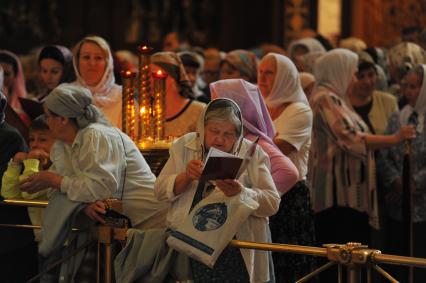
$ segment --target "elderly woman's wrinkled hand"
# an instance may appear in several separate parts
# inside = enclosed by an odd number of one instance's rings
[[[200,160],[191,160],[187,165],[186,173],[187,179],[188,177],[191,181],[198,180],[199,180],[200,177],[203,169],[203,162]]]
[[[228,197],[230,197],[238,194],[242,191],[243,187],[241,183],[237,180],[230,179],[227,179],[223,180],[215,180],[215,183],[218,188]]]
[[[104,224],[106,223],[102,216],[103,215],[106,213],[106,207],[104,202],[100,201],[96,201],[96,202],[88,204],[86,206],[84,209],[84,213],[91,219],[93,220],[101,223]]]
[[[28,193],[35,193],[39,191],[43,190],[47,188],[60,188],[60,185],[63,177],[52,172],[47,171],[43,171],[34,174],[25,179],[19,183],[19,188],[23,191],[24,191]]]
[[[400,142],[402,142],[406,140],[411,140],[416,138],[416,127],[413,125],[406,125],[402,127],[401,128],[397,134],[399,138]]]

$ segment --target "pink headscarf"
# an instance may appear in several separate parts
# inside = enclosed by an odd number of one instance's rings
[[[0,50],[0,54],[3,54],[12,58],[15,62],[17,67],[17,71],[15,75],[15,79],[13,84],[11,93],[7,93],[8,104],[13,108],[18,115],[19,115],[23,122],[29,125],[30,121],[28,117],[23,110],[18,97],[26,98],[27,96],[25,85],[24,73],[23,72],[22,65],[18,57],[13,53],[9,51],[5,50]]]
[[[225,80],[221,80],[210,84],[210,90],[218,96],[216,97],[223,97],[231,99],[237,103],[241,110],[243,118],[243,125],[252,135],[260,136],[273,145],[273,139],[275,135],[275,131],[272,120],[258,88],[257,86],[241,79],[229,79]]]

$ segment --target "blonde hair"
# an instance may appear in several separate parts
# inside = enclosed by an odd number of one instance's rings
[[[93,36],[87,36],[77,43],[73,49],[73,55],[77,59],[77,63],[80,57],[80,52],[82,47],[84,43],[93,43],[100,47],[104,53],[106,62],[108,65],[109,58],[109,54],[111,54],[111,50],[109,45],[106,40],[98,36],[91,35]]]

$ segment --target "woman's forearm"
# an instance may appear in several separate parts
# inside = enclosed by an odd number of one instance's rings
[[[176,196],[179,195],[185,191],[191,182],[191,179],[187,176],[186,172],[183,172],[178,175],[177,176],[175,180],[173,191]]]
[[[393,146],[400,144],[403,140],[398,134],[388,135],[380,135],[368,134],[364,134],[364,137],[366,145],[368,149],[373,150],[380,149]]]

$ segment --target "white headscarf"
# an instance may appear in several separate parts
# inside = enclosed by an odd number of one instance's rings
[[[77,44],[74,48],[73,64],[78,84],[89,89],[93,96],[93,100],[94,104],[100,107],[107,107],[117,102],[117,92],[112,91],[114,87],[119,88],[115,83],[115,79],[113,71],[113,59],[112,54],[110,48],[108,44],[103,38],[96,36],[87,36]],[[105,52],[106,60],[106,68],[102,77],[99,83],[95,86],[88,86],[84,79],[82,78],[78,67],[79,55],[82,45],[87,42],[92,42],[96,44]],[[121,93],[121,89],[116,90]]]
[[[314,68],[314,75],[316,79],[316,85],[326,87],[332,90],[337,95],[342,98],[346,97],[346,93],[348,88],[357,69],[358,63],[358,55],[350,50],[338,48],[339,49],[334,49],[328,52],[316,61]]]
[[[273,86],[271,92],[265,100],[266,104],[270,107],[276,107],[289,102],[302,102],[309,106],[307,98],[302,89],[298,71],[296,67],[292,61],[288,58],[282,55],[274,53],[268,53],[262,60],[269,58],[274,58],[276,62],[277,69]]]
[[[318,60],[321,56],[325,54],[327,52],[322,52],[316,51],[318,52],[312,52],[302,55],[301,58],[303,64],[303,68],[304,72],[307,72],[313,74],[313,71],[316,60]]]
[[[401,111],[400,116],[400,121],[401,125],[405,125],[407,124],[410,117],[413,112],[416,111],[418,115],[418,122],[417,127],[416,129],[418,133],[422,133],[424,128],[424,122],[426,111],[426,65],[422,64],[424,65],[420,65],[423,69],[423,73],[422,84],[419,95],[418,97],[414,108],[411,106],[407,104]]]
[[[288,48],[288,53],[290,58],[292,58],[294,50],[297,46],[303,46],[308,49],[308,53],[317,52],[326,52],[326,50],[324,47],[317,39],[313,38],[301,38],[303,39],[296,40],[291,42]]]
[[[240,108],[239,108],[238,104],[231,99],[227,98],[216,98],[208,103],[207,105],[200,114],[199,118],[197,122],[197,132],[201,138],[196,141],[201,144],[196,147],[200,146],[203,149],[205,149],[204,141],[205,137],[205,132],[204,132],[207,120],[205,118],[208,112],[212,111],[213,108],[217,108],[221,107],[232,108],[235,115],[239,120],[241,122],[239,128],[237,129],[238,137],[233,146],[231,153],[235,155],[238,155],[241,148],[243,137],[243,120]]]

